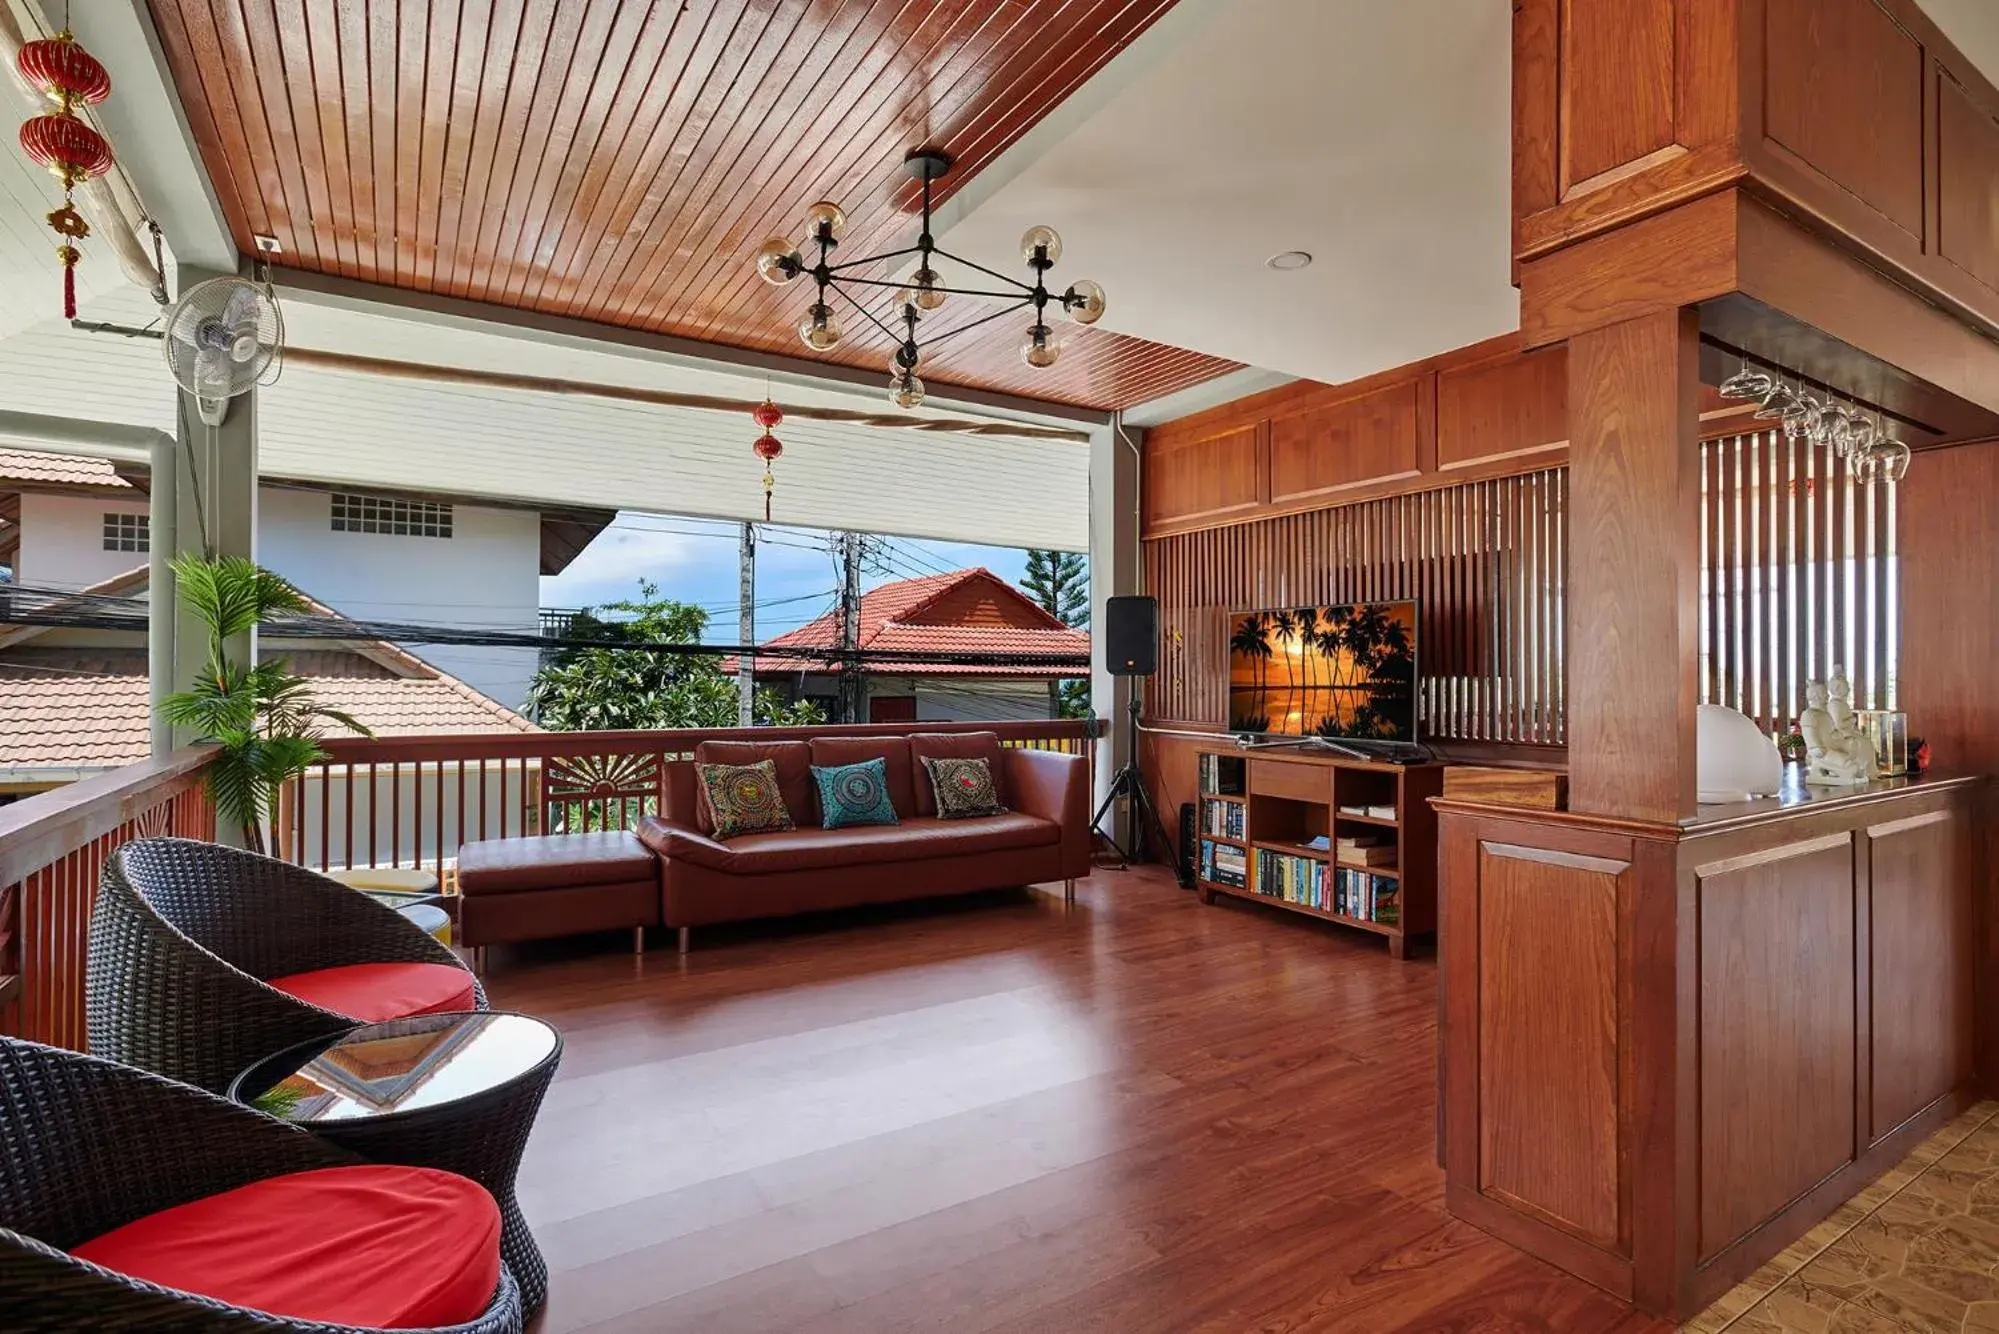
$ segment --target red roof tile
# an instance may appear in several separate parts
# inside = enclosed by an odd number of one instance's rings
[[[949,654],[1028,654],[1088,657],[1090,633],[1068,627],[1013,586],[983,567],[887,583],[862,595],[857,643],[864,650]],[[862,669],[870,674],[987,677],[1072,677],[1082,674],[1079,668],[1019,665],[868,663]],[[837,609],[766,643],[777,646],[837,648],[842,634]],[[759,672],[774,675],[820,665],[799,658],[757,662]],[[724,660],[723,671],[734,672],[734,658]]]
[[[38,485],[99,487],[114,490],[133,490],[129,483],[117,475],[112,462],[102,459],[38,451],[0,449],[0,489],[6,489],[9,484],[33,486]]]
[[[115,767],[145,759],[149,751],[149,690],[141,655],[137,671],[118,670],[126,664],[95,650],[78,650],[75,668],[60,666],[65,650],[42,650],[32,661],[0,659],[0,769]],[[431,678],[361,677],[350,675],[308,675],[318,702],[350,714],[383,737],[431,734],[532,732],[538,730],[531,722],[444,673]],[[330,724],[325,731],[330,738],[352,734]]]
[[[46,626],[18,626],[0,636],[0,769],[116,767],[148,757],[150,700],[144,648],[130,646],[134,636],[119,635],[122,647],[39,647],[31,642],[47,634]],[[291,651],[274,646],[273,651],[291,658],[322,704],[352,715],[380,736],[540,731],[532,722],[408,651],[380,641],[336,641]],[[86,593],[134,593],[145,588],[147,569],[142,566],[92,586]],[[328,737],[351,735],[346,729],[328,724]],[[325,607],[308,597],[308,604],[324,614]]]

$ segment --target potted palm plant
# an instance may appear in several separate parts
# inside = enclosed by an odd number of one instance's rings
[[[230,639],[247,634],[270,614],[310,610],[302,595],[279,576],[240,556],[205,557],[190,551],[172,560],[181,605],[200,621],[208,637],[207,656],[190,689],[166,696],[161,707],[166,720],[221,748],[207,778],[219,821],[240,828],[245,846],[265,852],[263,828],[284,785],[325,756],[318,743],[323,723],[333,722],[365,737],[372,732],[347,713],[318,704],[307,681],[291,673],[286,659],[274,658],[239,667],[230,662],[224,648]]]

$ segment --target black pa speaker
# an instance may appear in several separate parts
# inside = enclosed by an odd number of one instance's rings
[[[1157,667],[1158,624],[1156,599],[1149,596],[1115,596],[1107,599],[1105,617],[1106,657],[1109,672],[1115,676],[1147,677],[1155,674]]]
[[[1176,860],[1177,879],[1182,888],[1193,888],[1195,884],[1195,851],[1198,838],[1196,804],[1190,802],[1181,804],[1179,811],[1179,854]]]

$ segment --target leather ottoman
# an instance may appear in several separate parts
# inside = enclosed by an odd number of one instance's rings
[[[463,845],[458,858],[459,943],[473,948],[475,968],[483,969],[485,945],[631,927],[635,951],[643,951],[643,928],[662,921],[658,861],[636,835],[625,830],[484,840]]]

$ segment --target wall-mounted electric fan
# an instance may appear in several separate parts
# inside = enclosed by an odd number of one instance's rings
[[[230,400],[257,385],[275,379],[282,360],[284,333],[282,313],[270,286],[243,277],[221,277],[201,282],[183,292],[164,317],[163,351],[168,366],[178,385],[196,399],[203,422],[218,427],[226,417]]]

